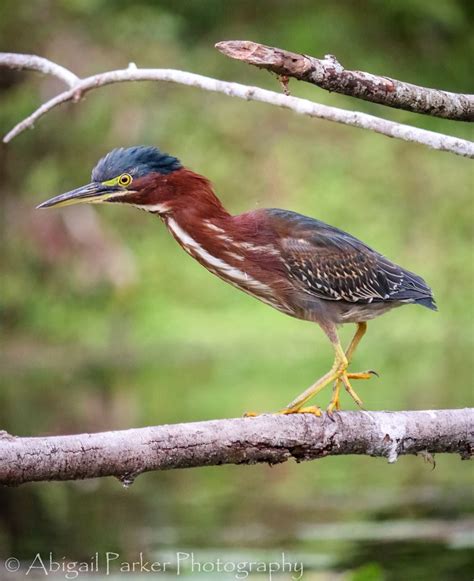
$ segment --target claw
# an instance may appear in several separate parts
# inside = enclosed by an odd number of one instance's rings
[[[335,413],[336,415],[337,411],[331,410],[328,408],[326,412],[330,420],[334,423],[336,422]]]
[[[334,402],[332,400],[326,409],[326,412],[328,416],[333,422],[335,421],[334,414],[339,408],[337,404]]]

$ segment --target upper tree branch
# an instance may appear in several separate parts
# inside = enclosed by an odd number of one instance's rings
[[[321,60],[307,55],[299,54],[249,41],[223,41],[215,45],[218,50],[227,56],[282,75],[311,83],[329,91],[351,96],[391,107],[453,120],[474,121],[474,95],[460,94],[429,88],[422,87],[387,77],[359,71],[346,70],[331,54]]]
[[[71,87],[75,85],[80,81],[79,77],[69,70],[47,59],[35,55],[11,53],[0,53],[0,66],[7,68],[21,70],[32,70],[55,76],[67,85]]]
[[[280,463],[292,458],[297,461],[317,459],[330,455],[362,454],[387,458],[389,462],[395,462],[399,455],[412,454],[459,453],[462,458],[470,458],[474,448],[474,409],[396,412],[337,412],[333,422],[325,415],[319,419],[309,414],[281,415],[265,415],[252,418],[230,419],[142,428],[122,431],[50,437],[14,437],[0,431],[0,484],[17,485],[25,482],[51,480],[71,480],[115,475],[126,484],[131,483],[136,476],[146,471],[228,464]]]
[[[300,114],[367,129],[391,137],[422,144],[434,149],[451,152],[466,157],[474,158],[474,142],[390,121],[360,112],[349,111],[312,102],[308,100],[289,96],[255,87],[215,79],[192,73],[170,69],[139,69],[133,64],[126,69],[106,72],[79,80],[72,88],[58,95],[45,103],[27,118],[19,123],[3,138],[6,143],[28,128],[31,128],[38,119],[57,106],[68,101],[76,101],[87,92],[112,83],[136,81],[162,81],[182,84],[243,99],[263,102],[292,110]],[[31,64],[25,63],[24,68],[32,68],[57,76],[57,70],[52,72],[49,60],[43,69],[39,69],[42,59]],[[12,67],[12,61],[10,53],[0,53],[0,66]],[[15,69],[20,61],[15,58]],[[27,59],[29,55],[20,55]]]

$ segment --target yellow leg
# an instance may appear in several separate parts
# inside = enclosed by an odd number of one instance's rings
[[[362,407],[362,401],[350,384],[350,379],[370,379],[375,372],[347,373],[347,368],[359,343],[366,332],[367,328],[367,324],[364,322],[358,324],[356,332],[346,352],[343,351],[334,326],[324,329],[330,338],[335,350],[335,359],[331,370],[321,378],[314,384],[284,408],[280,413],[307,413],[311,408],[303,408],[304,404],[330,383],[334,381],[333,394],[327,410],[330,415],[335,410],[340,410],[340,388],[342,383],[349,394],[358,406]]]
[[[367,330],[367,322],[362,322],[357,324],[357,329],[355,334],[346,352],[346,357],[350,365],[351,360],[358,345],[365,334]]]
[[[334,383],[333,390],[333,395],[329,405],[328,405],[327,409],[327,413],[331,416],[334,410],[340,410],[340,400],[339,395],[341,383],[341,379],[336,379]]]
[[[322,390],[322,389],[345,373],[348,363],[347,359],[338,339],[334,342],[335,356],[333,365],[330,371],[323,376],[316,382],[285,407],[280,413],[299,413],[303,408],[304,404]]]
[[[336,379],[333,388],[333,396],[327,410],[330,415],[335,410],[340,410],[340,400],[339,395],[342,381],[347,391],[358,405],[363,404],[350,385],[349,379],[370,379],[375,372],[371,371],[370,372],[354,373],[344,373],[344,379],[340,378]],[[357,324],[357,329],[345,353],[345,354],[349,366],[355,351],[357,347],[367,330],[367,322],[361,322]]]
[[[277,413],[285,414],[302,413],[311,413],[320,417],[321,413],[320,407],[312,406],[305,407],[305,404],[329,384],[334,382],[333,393],[330,403],[327,410],[330,415],[334,410],[340,410],[340,398],[339,398],[341,383],[343,384],[346,390],[358,406],[362,406],[362,401],[350,384],[350,379],[370,379],[375,372],[347,373],[347,368],[358,345],[365,333],[368,325],[365,323],[358,323],[358,328],[346,352],[344,352],[337,334],[335,325],[322,326],[332,343],[335,351],[335,359],[330,371],[324,375],[317,381],[281,410]],[[251,412],[247,412],[244,416],[254,416],[258,414]]]

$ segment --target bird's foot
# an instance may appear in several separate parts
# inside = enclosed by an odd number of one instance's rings
[[[359,407],[363,408],[363,402],[352,387],[349,380],[368,380],[374,375],[378,377],[378,375],[375,371],[371,370],[363,372],[348,372],[344,369],[341,369],[334,383],[333,392],[333,396],[326,410],[330,418],[333,419],[333,412],[341,410],[339,392],[342,383],[349,394]]]
[[[276,413],[280,414],[309,413],[321,418],[322,413],[320,408],[316,406],[311,406],[303,407],[306,402],[330,383],[334,381],[333,396],[326,410],[330,418],[333,419],[333,412],[341,410],[339,393],[342,384],[346,390],[358,406],[363,409],[363,402],[351,386],[350,380],[367,380],[374,376],[379,376],[376,372],[372,370],[361,372],[347,372],[348,361],[343,361],[335,364],[332,369],[309,388],[284,408]],[[254,417],[262,414],[252,412],[246,412],[243,417]]]
[[[364,380],[371,379],[373,375],[374,376],[379,377],[379,375],[376,371],[372,370],[369,370],[364,372],[346,373],[347,378],[350,379],[354,379],[358,380],[359,379]]]
[[[349,374],[344,370],[336,381],[341,381],[348,394],[350,395],[357,405],[361,408],[363,408],[363,403],[361,399],[352,387],[349,379],[370,379],[371,375],[368,373],[351,373]]]
[[[305,406],[307,407],[302,407],[298,409],[284,408],[276,413],[285,415],[301,413],[310,414],[316,415],[314,416],[318,417],[322,417],[322,413],[321,409],[317,406]]]
[[[318,417],[321,417],[322,413],[321,409],[317,406],[306,406],[308,407],[303,407],[296,409],[285,408],[276,412],[276,414],[287,415],[292,414],[303,413],[312,414]],[[256,417],[264,414],[251,411],[243,413],[243,417]]]

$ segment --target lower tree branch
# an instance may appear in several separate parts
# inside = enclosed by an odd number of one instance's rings
[[[280,415],[264,415],[252,418],[227,419],[88,434],[46,437],[15,437],[0,431],[0,484],[15,485],[27,482],[51,480],[73,480],[109,476],[115,476],[128,486],[140,474],[147,471],[229,464],[282,463],[292,458],[298,461],[311,460],[331,455],[357,454],[384,457],[394,463],[399,455],[418,454],[428,457],[436,453],[458,453],[464,459],[471,458],[474,448],[474,408],[427,411],[374,412],[336,412],[333,422],[325,413],[320,419],[310,414]]]
[[[222,41],[215,45],[218,50],[228,57],[268,70],[280,75],[311,83],[326,90],[350,96],[391,107],[448,119],[466,121],[474,121],[474,95],[460,94],[419,86],[387,77],[360,71],[346,70],[332,54],[321,59],[276,48],[249,41]]]

